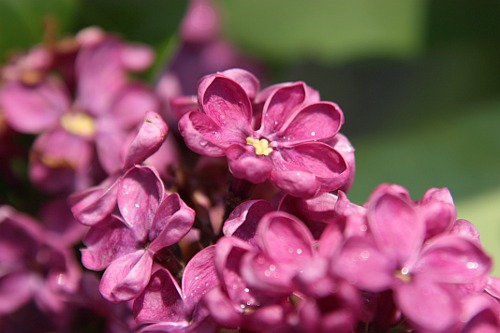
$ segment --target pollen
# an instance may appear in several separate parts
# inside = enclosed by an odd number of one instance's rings
[[[255,149],[256,156],[257,155],[263,155],[268,156],[273,150],[269,145],[269,141],[266,139],[262,139],[258,140],[251,137],[247,137],[245,142],[249,145],[252,145]]]
[[[95,122],[93,118],[88,115],[81,112],[77,112],[73,113],[67,113],[62,116],[60,120],[61,125],[64,129],[73,134],[84,137],[91,137],[95,132]]]

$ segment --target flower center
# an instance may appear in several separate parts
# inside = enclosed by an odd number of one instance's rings
[[[255,149],[255,153],[258,155],[263,155],[268,156],[273,150],[269,145],[269,141],[266,139],[262,139],[258,140],[251,137],[247,137],[245,142],[249,145],[252,145]]]
[[[394,272],[395,277],[406,283],[407,283],[411,282],[412,278],[412,277],[407,267],[404,267],[400,270],[396,270],[395,274]]]
[[[76,135],[84,137],[91,137],[95,132],[95,123],[93,118],[86,114],[79,112],[74,113],[66,113],[61,117],[60,122],[62,127],[69,132]]]

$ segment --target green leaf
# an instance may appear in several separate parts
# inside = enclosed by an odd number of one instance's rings
[[[421,49],[423,42],[423,33],[425,1],[413,0],[400,1],[394,0],[355,0],[351,1],[337,0],[318,0],[314,1],[292,0],[278,0],[268,1],[262,0],[242,1],[220,0],[224,13],[226,34],[248,52],[278,61],[290,61],[302,58],[314,59],[329,62],[371,56],[384,56],[405,57],[413,55]]]
[[[0,0],[0,57],[3,61],[7,52],[18,50],[23,50],[33,45],[41,42],[44,34],[44,21],[49,18],[55,21],[58,27],[59,31],[66,31],[71,23],[76,5],[77,0]]]

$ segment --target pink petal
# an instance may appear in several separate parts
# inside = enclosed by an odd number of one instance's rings
[[[245,70],[237,68],[226,70],[220,73],[238,83],[243,89],[246,93],[250,99],[254,99],[257,94],[259,90],[259,82],[257,78],[251,73]]]
[[[191,310],[195,308],[205,293],[219,284],[216,271],[215,272],[214,255],[215,245],[207,247],[197,253],[187,264],[182,279],[182,288],[185,298],[186,307]]]
[[[222,128],[234,128],[243,131],[249,130],[252,116],[252,107],[248,96],[245,91],[238,83],[227,77],[215,74],[211,76],[206,77],[200,84],[198,92],[198,99],[202,109],[216,124]]]
[[[299,107],[304,103],[306,93],[305,88],[305,84],[301,82],[297,82],[284,85],[275,90],[272,95],[269,96],[265,103],[262,115],[262,125],[258,132],[268,135],[280,131],[291,118],[295,112],[299,111]]]
[[[379,292],[390,288],[394,281],[393,275],[396,264],[391,261],[385,254],[380,251],[373,240],[369,237],[354,236],[348,238],[337,257],[333,262],[333,268],[334,272],[342,277],[352,284],[362,289],[375,292]]]
[[[328,140],[336,135],[344,121],[343,113],[336,104],[328,102],[322,102],[309,105],[295,114],[293,118],[289,124],[282,127],[276,140],[279,140],[281,136],[285,144],[307,141]]]
[[[252,240],[254,238],[258,223],[264,215],[272,210],[271,204],[265,200],[248,200],[237,206],[231,213],[225,222],[222,229],[225,236],[235,236],[246,241]]]
[[[242,137],[238,138],[239,137],[228,138],[227,135],[223,135],[223,129],[218,125],[208,116],[198,111],[193,111],[184,115],[179,121],[179,130],[184,139],[184,141],[189,148],[200,155],[213,156],[211,157],[222,156],[225,154],[225,148],[229,146],[231,142],[237,139],[243,141],[246,139]]]
[[[116,303],[130,300],[139,296],[147,285],[150,279],[153,259],[150,253],[144,250],[139,250],[121,257],[111,263],[102,276],[99,288],[102,295],[107,299]]]
[[[416,212],[414,208],[405,200],[401,198],[399,194],[387,191],[387,192],[378,192],[375,198],[371,197],[367,209],[367,216],[370,229],[375,238],[380,249],[385,252],[397,262],[403,264],[410,260],[414,260],[418,254],[424,238],[425,226],[424,222]]]
[[[61,116],[69,107],[69,98],[63,87],[58,81],[52,80],[48,80],[33,87],[28,87],[18,82],[12,82],[3,86],[0,92],[0,104],[7,122],[11,127],[20,132],[34,134],[53,128],[57,125]]]
[[[303,223],[293,216],[283,212],[271,212],[263,217],[259,224],[257,231],[257,236],[262,249],[274,260],[278,263],[291,263],[299,269],[305,262],[310,261],[313,255],[313,245],[314,241],[308,229]]]
[[[116,176],[105,180],[104,182],[97,186],[72,194],[68,199],[74,217],[81,223],[85,225],[91,226],[96,224],[111,214],[116,204],[118,184]]]
[[[460,312],[460,306],[458,300],[447,290],[436,284],[424,279],[419,279],[415,278],[411,283],[400,283],[394,291],[397,304],[403,313],[412,322],[420,327],[431,331],[442,332],[446,332],[458,320]]]
[[[117,93],[108,113],[102,116],[109,118],[113,121],[114,125],[122,129],[129,129],[134,128],[141,123],[147,113],[152,111],[156,112],[159,108],[159,98],[146,86],[138,82],[134,82],[126,85]]]
[[[146,166],[136,166],[128,170],[125,174],[119,184],[117,199],[118,206],[123,217],[128,227],[132,228],[136,234],[138,239],[145,240],[148,231],[151,227],[158,206],[163,197],[164,189],[163,184],[161,180],[154,170]]]
[[[146,323],[167,322],[183,322],[187,320],[187,314],[182,296],[180,292],[178,284],[169,271],[159,266],[152,275],[148,284],[140,296],[135,299],[133,306],[135,320],[140,324]]]
[[[414,271],[420,274],[425,274],[426,278],[445,283],[471,283],[487,274],[492,267],[492,260],[474,243],[462,237],[458,237],[453,235],[443,235],[433,240],[425,247],[419,260],[415,265]]]
[[[121,257],[134,251],[141,246],[140,240],[136,239],[135,234],[128,228],[124,224],[121,220],[113,216],[89,229],[83,241],[87,248],[81,249],[82,257],[82,262],[86,268],[93,270],[102,270],[111,264],[111,262]]]
[[[108,37],[93,45],[84,46],[80,51],[76,60],[76,71],[79,78],[77,87],[78,93],[77,99],[79,104],[94,116],[107,113],[117,92],[123,87],[126,81],[126,73],[121,62],[121,43],[115,38]]]
[[[159,149],[165,140],[168,133],[168,127],[161,117],[156,112],[147,112],[142,125],[138,133],[130,145],[125,160],[124,169],[129,169],[132,165],[141,163]]]
[[[150,248],[151,251],[156,252],[162,248],[173,244],[177,242],[188,233],[194,223],[195,211],[184,203],[176,192],[165,197],[157,209],[152,226],[149,232]]]
[[[235,328],[235,329],[241,325],[243,318],[243,309],[236,307],[234,303],[227,297],[220,288],[214,288],[207,292],[204,301],[211,314],[218,323],[226,328]]]
[[[248,150],[244,146],[235,144],[231,146],[225,151],[228,159],[228,165],[231,172],[235,178],[244,179],[256,184],[265,182],[269,177],[272,171],[272,164],[270,159],[266,156],[259,156]]]
[[[475,245],[481,246],[480,238],[480,234],[476,227],[470,222],[466,220],[462,219],[457,219],[454,223],[450,231],[451,234],[454,234],[468,239],[477,244]]]
[[[106,119],[106,122],[101,120],[98,124],[99,129],[96,133],[95,142],[98,160],[107,174],[110,175],[117,173],[122,170],[124,162],[124,152],[127,146],[128,133],[115,126],[115,124],[109,123],[109,119]]]
[[[269,297],[286,295],[290,293],[294,290],[293,277],[298,274],[298,268],[291,265],[281,264],[268,256],[263,252],[247,252],[242,258],[240,265],[241,275],[243,279],[248,285],[251,290],[255,289],[256,290],[263,291]]]
[[[121,52],[121,60],[123,65],[128,69],[132,71],[141,71],[145,70],[153,63],[155,55],[153,50],[148,46],[144,44],[130,44],[126,45],[122,45]]]
[[[3,274],[0,278],[0,316],[12,314],[18,309],[29,301],[33,295],[32,282],[33,277],[27,272],[20,271],[22,272],[16,272],[9,274]]]
[[[349,173],[344,159],[336,150],[325,144],[317,142],[299,144],[289,149],[280,149],[276,154],[270,153],[275,167],[270,178],[275,185],[294,196],[305,198],[313,197],[321,192],[329,192],[337,189],[347,181],[349,177]]]
[[[423,215],[426,225],[426,239],[446,231],[452,226],[452,225],[456,217],[456,210],[450,193],[448,189],[444,188],[440,189],[434,188],[429,190],[424,194],[420,208],[420,214]]]

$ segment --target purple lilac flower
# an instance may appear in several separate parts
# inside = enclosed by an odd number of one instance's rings
[[[82,261],[85,267],[94,270],[101,270],[106,269],[101,280],[100,291],[108,299],[115,302],[127,301],[136,298],[144,289],[149,282],[155,256],[163,249],[178,242],[191,228],[194,221],[194,211],[183,202],[177,193],[166,194],[161,180],[153,168],[146,166],[134,166],[127,171],[121,179],[117,187],[117,203],[121,216],[112,215],[103,221],[91,227],[84,239],[86,248],[82,249]]]
[[[73,68],[76,75],[76,92],[69,91],[66,83],[50,72],[31,85],[19,79],[13,79],[3,84],[0,90],[0,101],[8,124],[19,132],[39,135],[33,145],[31,157],[30,174],[31,180],[45,190],[50,192],[69,191],[87,188],[99,174],[100,168],[109,174],[115,172],[121,164],[120,148],[128,135],[129,131],[138,125],[146,111],[158,109],[158,99],[142,84],[128,79],[127,72],[145,69],[152,62],[152,52],[145,46],[126,45],[116,37],[107,35],[96,29],[86,29],[77,36],[80,46]]]
[[[456,323],[461,312],[457,288],[475,283],[484,279],[491,268],[491,260],[477,244],[464,237],[445,232],[450,224],[450,204],[447,195],[442,195],[443,191],[433,189],[421,204],[412,202],[404,189],[398,186],[382,185],[372,195],[366,205],[366,222],[369,228],[369,233],[362,236],[354,235],[346,239],[339,254],[334,258],[334,272],[361,289],[373,292],[381,292],[388,289],[392,289],[397,306],[413,325],[421,329],[436,332],[445,332]],[[439,226],[442,232],[426,240],[430,226]],[[430,202],[442,207],[433,206],[431,214],[429,211]],[[438,216],[445,221],[436,221]]]
[[[306,332],[310,331],[323,332],[334,330],[340,332],[351,332],[357,321],[363,317],[362,312],[361,297],[356,289],[345,281],[329,274],[330,253],[340,246],[343,237],[337,228],[329,228],[318,241],[314,240],[310,232],[304,224],[295,217],[287,213],[274,211],[269,202],[262,200],[250,200],[236,207],[226,221],[223,229],[226,236],[218,241],[215,247],[215,265],[220,285],[209,291],[204,299],[214,318],[222,327],[243,329],[253,332],[273,331],[284,332]]]
[[[335,103],[316,101],[316,95],[310,95],[312,90],[302,82],[281,84],[261,93],[266,96],[259,129],[254,130],[252,100],[258,94],[259,84],[254,75],[239,69],[234,69],[204,77],[201,81],[198,90],[199,110],[190,112],[180,119],[179,128],[189,148],[202,155],[227,157],[230,171],[236,178],[245,179],[253,183],[262,183],[269,179],[275,186],[295,196],[304,197],[311,197],[323,192],[333,191],[345,185],[349,181],[350,173],[349,167],[342,153],[325,143],[335,137],[343,122],[343,113]]]
[[[216,332],[218,327],[201,301],[206,293],[218,285],[218,280],[213,263],[214,246],[209,246],[200,251],[187,263],[182,279],[182,289],[170,272],[160,265],[155,265],[149,284],[134,302],[134,313],[138,324],[146,324],[140,331],[143,332]]]
[[[168,127],[158,114],[151,112],[147,112],[144,118],[142,125],[135,136],[125,147],[127,149],[120,165],[122,169],[111,175],[98,185],[73,194],[69,197],[69,201],[72,212],[77,220],[84,225],[94,225],[108,217],[112,213],[116,206],[117,198],[118,185],[128,170],[137,164],[141,164],[153,154],[159,150],[162,145],[168,133]]]
[[[64,305],[66,297],[77,289],[81,273],[81,270],[71,250],[64,241],[59,243],[58,239],[47,234],[39,223],[27,215],[20,213],[8,206],[0,206],[0,316],[13,312],[25,305],[32,300],[36,303],[38,308],[47,313],[57,314],[64,310]]]

